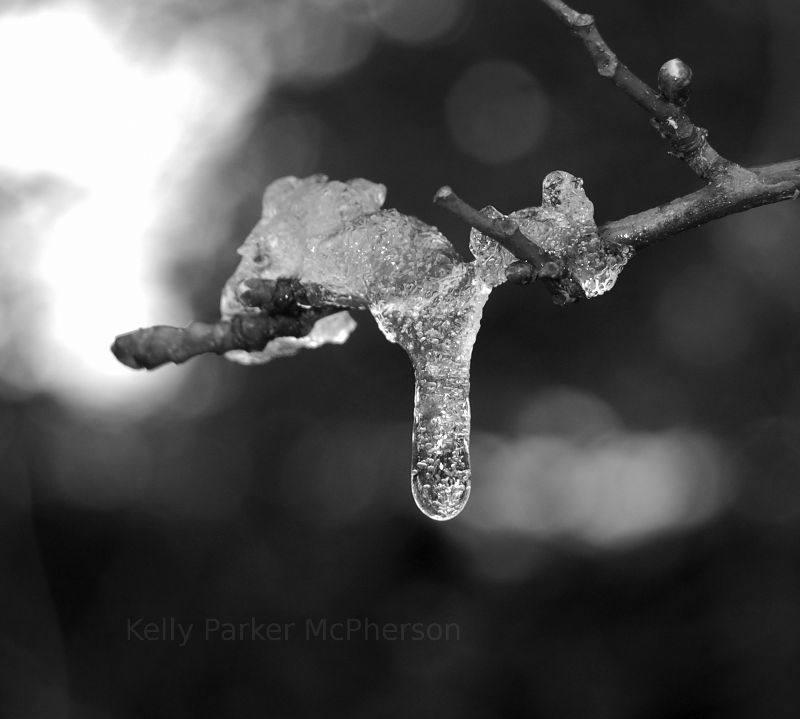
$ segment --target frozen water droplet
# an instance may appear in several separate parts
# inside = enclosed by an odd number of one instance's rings
[[[593,205],[586,195],[583,189],[583,179],[574,176],[570,173],[560,170],[549,173],[544,179],[542,184],[543,208],[551,208],[571,217],[585,221],[593,221]]]
[[[471,487],[469,449],[470,414],[468,394],[469,390],[469,369],[468,364],[460,373],[428,382],[430,369],[418,369],[416,377],[414,419],[412,439],[412,494],[420,510],[432,519],[443,520],[451,519],[463,509],[469,497]]]
[[[594,218],[594,207],[584,191],[582,180],[564,171],[555,171],[547,175],[543,182],[543,201],[541,207],[527,208],[513,212],[509,216],[517,222],[523,232],[545,250],[561,258],[570,274],[580,285],[586,297],[591,298],[604,293],[613,287],[622,269],[634,252],[627,246],[605,246],[599,238]]]
[[[583,241],[578,247],[570,266],[573,277],[579,282],[587,298],[593,298],[606,292],[613,287],[622,269],[634,252],[629,247],[620,245],[612,247],[604,246],[597,237],[587,241]]]

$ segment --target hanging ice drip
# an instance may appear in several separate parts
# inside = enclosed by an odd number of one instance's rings
[[[386,194],[384,186],[359,179],[343,183],[319,175],[304,179],[289,177],[273,182],[264,193],[263,217],[239,250],[243,260],[224,288],[221,305],[223,317],[255,311],[243,298],[248,281],[298,278],[307,291],[310,305],[369,309],[387,338],[405,348],[415,370],[415,389],[411,479],[413,496],[420,509],[432,519],[447,520],[457,515],[468,501],[471,486],[469,448],[470,422],[469,389],[470,360],[484,305],[492,289],[505,281],[505,268],[516,258],[492,240],[473,229],[470,244],[475,261],[465,262],[441,233],[415,218],[381,208]],[[578,179],[562,171],[546,177],[543,206],[512,214],[529,236],[562,258],[589,297],[610,289],[627,257],[599,245],[590,204]],[[306,337],[275,339],[259,352],[230,351],[228,358],[245,363],[256,363],[328,342],[344,342],[356,324],[346,311],[319,320]],[[484,209],[487,214],[502,217],[493,207]]]
[[[415,374],[415,388],[411,479],[413,496],[419,508],[429,517],[439,520],[451,519],[461,511],[469,498],[471,483],[469,447],[470,423],[469,387],[471,354],[480,324],[483,307],[493,287],[504,280],[503,269],[514,257],[494,243],[480,242],[472,245],[477,257],[476,262],[455,264],[448,275],[439,279],[434,285],[407,285],[407,292],[403,297],[377,301],[369,306],[386,337],[404,347],[412,362]]]

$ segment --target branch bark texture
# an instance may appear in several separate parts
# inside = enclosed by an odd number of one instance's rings
[[[344,309],[340,307],[307,307],[306,289],[294,279],[281,279],[274,281],[253,282],[247,293],[253,312],[236,315],[231,320],[212,323],[194,322],[184,328],[161,325],[137,330],[118,336],[110,349],[120,362],[134,369],[153,369],[167,363],[180,364],[195,356],[206,353],[222,354],[234,350],[256,351],[264,348],[269,341],[278,337],[300,337],[308,334],[319,319]]]

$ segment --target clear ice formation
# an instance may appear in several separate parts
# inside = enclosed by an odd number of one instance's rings
[[[564,171],[554,171],[547,175],[543,182],[543,206],[523,209],[511,213],[509,217],[515,220],[524,234],[545,250],[561,258],[572,278],[578,282],[587,298],[599,296],[612,288],[624,266],[634,251],[628,246],[603,244],[599,237],[594,219],[594,207],[583,189],[583,180]]]
[[[505,268],[516,258],[492,240],[473,229],[469,243],[475,261],[465,262],[444,236],[431,226],[391,209],[382,209],[386,187],[360,178],[340,183],[319,175],[303,179],[288,177],[272,182],[264,193],[263,216],[239,250],[243,260],[223,290],[221,305],[223,318],[255,311],[240,299],[247,280],[293,277],[302,281],[312,306],[332,305],[370,310],[387,339],[404,347],[415,370],[415,391],[411,480],[413,497],[423,513],[436,520],[449,520],[464,508],[470,493],[469,433],[470,429],[469,365],[484,305],[492,289],[505,281]],[[525,232],[546,249],[563,257],[589,298],[610,289],[627,257],[620,251],[609,252],[600,246],[590,204],[578,179],[560,171],[546,177],[543,206],[511,213]],[[229,351],[228,358],[243,363],[259,363],[309,347],[344,342],[356,325],[346,310],[319,320],[306,338],[276,338],[260,352]],[[485,208],[485,213],[501,216],[494,208]]]

